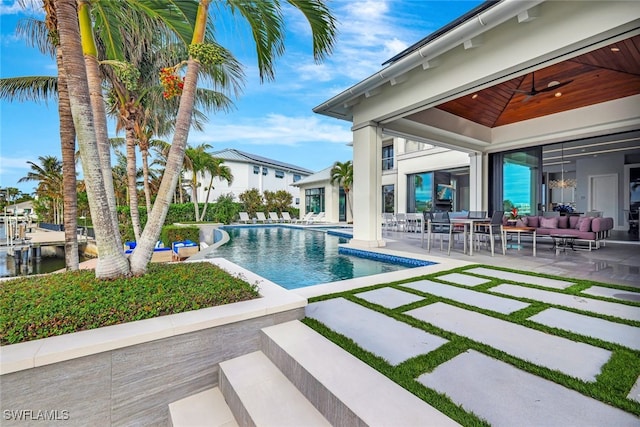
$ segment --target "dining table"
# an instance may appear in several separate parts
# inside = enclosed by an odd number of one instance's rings
[[[464,226],[464,253],[466,253],[467,241],[467,236],[469,236],[469,255],[473,257],[473,238],[474,230],[478,225],[482,224],[486,224],[490,223],[491,219],[489,218],[450,218],[450,222],[453,224],[460,224]]]

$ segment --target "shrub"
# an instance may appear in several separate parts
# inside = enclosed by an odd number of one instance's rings
[[[171,242],[190,240],[197,243],[199,242],[199,228],[194,226],[179,226],[170,225],[166,226],[163,226],[160,237],[160,239],[163,243],[165,247],[171,247]]]
[[[256,287],[228,274],[213,264],[203,263],[150,264],[146,276],[123,278],[106,282],[96,279],[94,271],[84,270],[33,277],[24,277],[4,282],[0,288],[0,344],[5,345],[138,320],[252,299],[259,296]]]
[[[240,202],[242,203],[242,209],[249,214],[250,217],[255,217],[255,213],[259,211],[264,211],[265,209],[263,202],[263,198],[258,189],[253,188],[246,191],[239,195]]]

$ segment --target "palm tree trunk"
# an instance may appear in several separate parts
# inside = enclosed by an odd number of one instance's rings
[[[112,220],[112,230],[119,230],[111,164],[111,147],[109,143],[105,104],[102,94],[102,80],[97,57],[97,48],[93,36],[92,23],[90,17],[90,4],[88,0],[78,0],[78,17],[80,27],[88,29],[82,33],[82,45],[87,73],[88,84],[90,89],[91,104],[93,111],[94,123],[100,159],[100,168],[102,173],[107,202]],[[119,247],[123,246],[118,232],[115,232]]]
[[[127,120],[126,129],[126,147],[127,173],[129,200],[130,213],[135,239],[137,241],[139,240],[141,233],[141,228],[139,216],[137,187],[135,141],[134,122],[130,116]]]
[[[149,182],[149,178],[148,155],[148,150],[141,150],[141,154],[143,170],[143,185],[145,197],[146,206],[147,210],[147,216],[151,211],[151,192]]]
[[[104,175],[102,174],[96,134],[93,122],[93,114],[80,34],[75,0],[56,0],[56,4],[59,27],[60,46],[64,62],[64,68],[68,81],[69,99],[82,160],[83,171],[96,238],[96,242],[99,256],[95,272],[97,278],[106,279],[129,274],[129,266],[124,254],[117,229],[113,229],[113,221],[104,184]]]
[[[192,201],[194,205],[194,209],[195,221],[198,221],[199,217],[199,209],[197,193],[197,185],[196,174],[194,171],[194,174],[192,178],[191,186],[192,192]]]
[[[204,204],[203,211],[199,220],[201,222],[205,221],[204,220],[208,205],[208,202],[213,181],[213,175],[211,175],[208,188],[207,190],[206,197]],[[195,219],[198,220],[198,218]]]
[[[63,180],[64,225],[65,231],[65,263],[67,271],[76,271],[79,267],[79,261],[77,231],[77,184],[75,164],[75,131],[67,87],[67,81],[63,66],[63,60],[61,52],[58,48],[56,54],[58,70],[58,108],[60,120],[60,132]]]
[[[139,245],[130,258],[131,272],[136,275],[144,274],[153,253],[153,249],[159,235],[171,202],[171,196],[176,187],[182,168],[195,101],[198,77],[200,66],[199,62],[190,57],[188,61],[183,90],[175,123],[175,130],[165,169],[156,200],[141,237]],[[208,11],[210,0],[201,0],[199,5],[192,43],[200,43],[204,40]]]

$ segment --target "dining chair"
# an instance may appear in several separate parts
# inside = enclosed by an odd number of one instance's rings
[[[499,237],[503,248],[505,244],[503,234],[501,231],[502,219],[504,215],[504,211],[494,211],[489,223],[479,223],[474,231],[474,235],[476,238],[476,244],[479,249],[480,238],[486,239],[489,238],[490,240],[491,255],[494,256],[495,237]]]
[[[427,231],[428,234],[427,239],[427,249],[430,253],[432,236],[435,234],[440,236],[440,250],[443,250],[443,237],[448,234],[448,255],[450,255],[454,235],[460,234],[464,233],[464,229],[457,228],[451,223],[448,212],[428,212]]]

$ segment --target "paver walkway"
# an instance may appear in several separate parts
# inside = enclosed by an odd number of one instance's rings
[[[421,375],[417,380],[428,387],[450,396],[452,400],[485,419],[493,426],[613,426],[638,426],[638,418],[622,410],[615,408],[554,383],[472,350],[470,350],[438,366],[433,372]]]
[[[352,339],[363,348],[385,359],[392,365],[397,365],[412,357],[422,354],[426,354],[444,344],[447,340],[411,326],[342,298],[338,298],[310,304],[306,307],[306,315],[321,322],[333,330]]]
[[[387,287],[361,292],[354,291],[354,296],[396,312],[402,312],[428,324],[489,346],[536,365],[563,373],[589,383],[597,383],[598,376],[613,354],[610,350],[537,330],[504,319],[533,304],[517,300],[521,298],[556,305],[529,316],[528,321],[594,338],[640,351],[640,327],[617,322],[614,318],[640,320],[640,306],[615,302],[616,298],[632,301],[640,298],[640,293],[595,286],[589,289],[595,294],[612,300],[606,301],[563,293],[573,282],[548,279],[484,268],[473,268],[462,273],[445,274],[433,280],[419,280],[398,285],[408,291]],[[431,371],[420,374],[416,380],[431,389],[447,395],[453,403],[495,425],[549,426],[592,425],[640,426],[639,417],[492,357],[471,349],[442,362]],[[386,359],[394,365],[413,357],[430,352],[449,341],[343,298],[336,298],[311,304],[307,308],[307,315],[316,319],[335,331],[353,340],[364,349]],[[631,401],[640,402],[640,377],[625,397]],[[491,281],[498,284],[489,288],[487,293],[472,288]],[[474,311],[473,306],[496,313],[496,317]],[[590,316],[588,312],[609,315],[611,320]],[[582,310],[585,314],[561,309],[565,307]],[[503,284],[502,279],[526,285]],[[526,286],[531,285],[553,289],[548,291]],[[444,298],[447,302],[431,302],[435,298]],[[422,292],[426,297],[414,294],[411,290]],[[414,309],[402,308],[408,304],[414,304]],[[466,308],[457,307],[455,303],[464,303]],[[485,276],[480,278],[467,273]]]
[[[611,355],[610,351],[582,343],[576,342],[485,315],[439,302],[407,312],[407,314],[443,329],[489,345],[524,360],[559,371],[586,381],[595,381],[597,375],[601,372],[601,368],[609,359]]]

